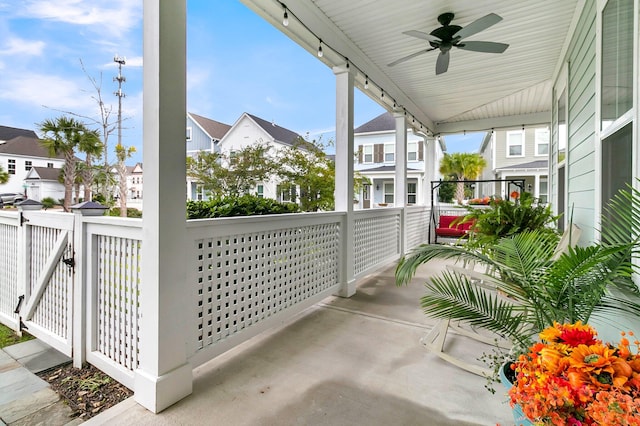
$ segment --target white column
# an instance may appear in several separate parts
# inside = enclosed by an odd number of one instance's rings
[[[340,279],[341,287],[337,295],[344,297],[349,297],[355,294],[354,263],[354,225],[353,204],[354,192],[353,188],[354,162],[354,139],[353,135],[354,123],[354,77],[349,69],[341,67],[334,67],[334,73],[336,77],[336,149],[335,172],[335,211],[346,212],[346,216],[343,228],[341,232],[341,250]]]
[[[537,172],[534,176],[534,185],[533,194],[532,194],[534,198],[539,198],[540,194],[540,176]]]
[[[425,138],[423,139],[424,149],[423,159],[424,161],[424,196],[425,202],[423,203],[430,206],[431,200],[431,181],[436,180],[438,167],[437,160],[437,151],[436,146],[437,142],[435,138]]]
[[[406,118],[404,113],[396,112],[394,116],[396,126],[395,133],[395,173],[394,196],[394,207],[403,207],[406,205],[407,193],[407,133]]]
[[[186,0],[144,0],[144,34],[143,150],[145,169],[145,192],[143,200],[143,235],[141,261],[140,324],[140,364],[135,377],[135,398],[138,403],[156,413],[192,393],[192,367],[187,363],[186,336],[190,335],[187,322],[191,294],[185,281],[186,273],[185,264],[190,263],[184,257],[186,246],[186,213],[185,192],[186,170],[186,146],[184,132],[186,112]]]

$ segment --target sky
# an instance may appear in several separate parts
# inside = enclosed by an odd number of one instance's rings
[[[122,143],[138,150],[127,163],[142,162],[142,0],[0,0],[0,125],[36,130],[37,134],[40,122],[70,113],[78,114],[89,127],[96,128],[100,118],[94,81],[98,86],[104,103],[111,111],[110,122],[117,123],[117,66],[113,59],[115,55],[125,58],[122,109]],[[237,0],[189,0],[187,4],[187,111],[232,125],[245,111],[311,138],[328,141],[334,136],[335,116],[335,79],[331,70]],[[384,112],[383,108],[356,89],[355,102],[355,127]],[[476,134],[445,137],[448,152],[477,151],[482,135]],[[109,156],[113,160],[117,135],[115,131],[109,138]]]

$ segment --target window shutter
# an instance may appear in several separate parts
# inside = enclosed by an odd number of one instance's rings
[[[421,140],[417,142],[418,146],[418,161],[423,161],[424,157],[424,144]]]
[[[363,147],[361,144],[358,148],[358,163],[362,163],[363,161]]]
[[[375,144],[374,147],[374,163],[382,163],[384,158],[384,144]]]

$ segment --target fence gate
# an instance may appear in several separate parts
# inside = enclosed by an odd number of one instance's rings
[[[21,264],[25,278],[24,299],[20,302],[19,311],[20,319],[28,332],[68,356],[72,355],[73,294],[74,268],[73,234],[74,218],[73,214],[32,211],[24,211],[21,222],[25,232],[25,259]]]

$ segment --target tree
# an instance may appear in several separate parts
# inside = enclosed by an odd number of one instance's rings
[[[8,182],[10,177],[8,173],[8,172],[3,169],[2,165],[0,165],[0,184],[3,184]]]
[[[101,154],[103,148],[103,144],[100,140],[100,136],[98,130],[90,130],[90,131],[83,133],[78,144],[78,150],[85,153],[85,162],[78,172],[84,187],[84,201],[91,201],[91,190],[93,185],[93,181],[95,173],[95,167],[93,164],[93,159]]]
[[[65,116],[61,116],[55,119],[48,119],[38,125],[43,134],[42,145],[47,148],[51,156],[62,154],[64,156],[63,175],[63,182],[65,189],[65,194],[63,207],[67,212],[71,204],[72,194],[74,182],[76,175],[76,160],[75,151],[82,139],[92,137],[87,135],[95,131],[90,130],[81,122],[73,118]]]
[[[278,173],[280,166],[270,154],[270,144],[258,143],[246,147],[240,150],[227,153],[200,151],[196,157],[187,157],[187,175],[204,188],[204,190],[217,197],[229,196],[238,197],[254,189],[258,183],[266,181]]]
[[[453,153],[444,155],[440,162],[439,172],[443,175],[450,177],[454,177],[457,181],[471,180],[475,180],[481,175],[482,171],[486,165],[486,161],[480,154],[474,153]],[[456,199],[460,205],[464,196],[464,182],[458,182],[456,190]]]
[[[117,144],[115,149],[117,161],[118,185],[119,191],[120,217],[127,217],[127,208],[126,204],[127,194],[127,180],[126,182],[127,171],[125,163],[126,159],[130,158],[136,151],[134,146],[126,148],[121,144]]]
[[[281,167],[280,178],[289,186],[299,188],[299,200],[302,211],[334,210],[335,164],[324,151],[325,146],[319,141],[308,142],[300,138],[291,146],[281,151],[278,155]]]

